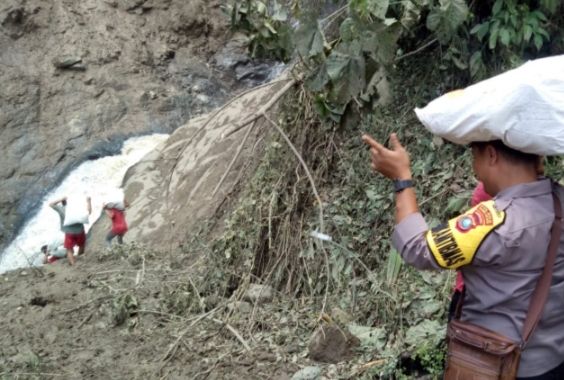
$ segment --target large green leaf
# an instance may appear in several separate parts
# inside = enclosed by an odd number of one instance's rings
[[[394,284],[398,277],[403,261],[401,257],[395,249],[392,249],[388,257],[386,267],[386,282],[389,284]]]
[[[445,338],[446,326],[437,320],[431,320],[425,319],[417,325],[409,328],[406,333],[405,343],[412,349],[418,348],[424,345],[434,346],[440,343],[441,340]]]
[[[360,341],[361,348],[367,348],[373,351],[378,351],[383,349],[386,343],[387,339],[388,333],[385,329],[376,327],[361,326],[354,324],[349,324],[347,327],[350,333],[357,337]]]
[[[288,11],[286,7],[282,5],[275,1],[273,8],[272,19],[272,20],[277,21],[284,22],[288,20]]]
[[[365,61],[361,54],[352,54],[344,52],[333,51],[326,61],[327,73],[333,86],[330,96],[331,100],[337,103],[344,104],[348,103],[354,97],[358,96],[363,90],[366,84],[365,73]]]
[[[345,112],[346,108],[346,104],[335,105],[327,101],[327,100],[324,96],[320,94],[315,97],[314,104],[317,111],[322,118],[326,119],[330,119],[338,123],[341,119]],[[338,218],[335,216],[335,224],[339,224]],[[344,223],[349,225],[350,223]]]
[[[295,36],[295,40],[296,46],[300,54],[305,58],[310,58],[322,54],[325,46],[325,38],[317,20],[311,19],[299,25],[296,31]]]
[[[389,0],[351,0],[349,4],[351,11],[352,11],[366,18],[370,18],[374,17],[379,19],[384,20],[389,6]]]
[[[384,20],[389,6],[389,0],[367,0],[367,8],[370,13],[376,17],[382,20]]]
[[[330,79],[327,70],[326,62],[323,63],[317,70],[312,73],[314,74],[310,76],[306,82],[306,86],[313,92],[319,92],[324,89],[324,88]]]
[[[397,47],[397,41],[401,32],[401,26],[399,22],[395,22],[387,26],[383,23],[374,23],[369,29],[365,29],[361,36],[361,42],[362,50],[370,54],[371,57],[377,62],[383,64],[391,63],[395,58]]]
[[[464,0],[440,0],[440,7],[434,7],[429,14],[426,21],[427,28],[435,33],[439,42],[446,45],[456,33],[458,28],[466,21],[469,13],[468,6]]]
[[[346,42],[354,40],[357,36],[358,32],[355,21],[351,18],[349,17],[342,22],[340,26],[340,36],[342,40],[342,41]]]

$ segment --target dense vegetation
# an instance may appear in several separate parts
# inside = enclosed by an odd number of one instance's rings
[[[243,192],[243,197],[225,226],[223,235],[206,248],[219,265],[203,276],[223,285],[208,291],[227,294],[243,282],[266,282],[289,296],[309,300],[331,319],[335,307],[350,313],[355,324],[373,328],[373,339],[360,348],[361,360],[383,359],[382,364],[369,369],[363,375],[401,378],[408,369],[402,357],[422,367],[423,371],[436,376],[442,368],[444,320],[453,274],[420,272],[404,266],[388,240],[393,226],[393,197],[389,182],[370,172],[367,152],[359,139],[364,131],[383,141],[394,131],[410,152],[420,206],[430,225],[454,216],[466,207],[469,195],[475,184],[466,150],[433,137],[417,122],[412,110],[441,94],[515,66],[527,59],[562,53],[564,44],[559,0],[522,1],[504,0],[472,2],[461,0],[421,0],[277,1],[239,0],[226,7],[234,28],[250,35],[250,48],[255,56],[274,58],[290,62],[293,76],[304,79],[293,93],[284,99],[277,122],[306,163],[310,177],[283,137],[277,133],[267,145],[265,157]],[[547,173],[562,180],[564,172],[560,158],[547,159]],[[311,237],[316,231],[330,236],[330,241]]]
[[[227,10],[231,15],[233,27],[250,33],[250,47],[255,56],[270,56],[287,61],[297,56],[308,76],[307,87],[315,96],[315,104],[322,116],[338,120],[348,108],[368,108],[379,95],[377,86],[383,76],[382,69],[389,71],[400,61],[423,50],[435,47],[441,49],[435,62],[444,70],[454,67],[461,71],[456,75],[468,79],[479,79],[494,72],[516,66],[525,59],[548,54],[561,48],[563,42],[561,28],[562,23],[561,6],[559,0],[539,0],[527,1],[505,0],[470,2],[463,0],[415,0],[393,1],[386,0],[282,1],[237,0],[231,3]]]

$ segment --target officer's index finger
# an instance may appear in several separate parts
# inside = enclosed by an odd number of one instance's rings
[[[362,137],[363,141],[368,144],[372,147],[378,151],[384,149],[384,146],[383,146],[370,136],[368,134],[364,134]]]

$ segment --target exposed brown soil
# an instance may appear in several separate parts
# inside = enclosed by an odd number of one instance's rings
[[[118,248],[113,251],[87,252],[72,268],[63,260],[39,269],[24,269],[0,275],[0,304],[3,312],[0,316],[0,379],[289,379],[297,370],[312,363],[307,357],[308,340],[316,324],[316,312],[304,302],[276,297],[273,302],[254,306],[248,303],[236,302],[238,291],[229,299],[209,299],[195,291],[193,277],[203,262],[178,252],[172,254],[151,252],[140,248],[123,250]]]

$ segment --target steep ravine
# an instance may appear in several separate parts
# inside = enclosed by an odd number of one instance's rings
[[[6,0],[0,4],[0,127],[0,148],[3,154],[0,163],[0,250],[14,237],[24,220],[34,212],[40,199],[70,171],[84,160],[118,152],[123,141],[130,136],[158,132],[171,133],[190,119],[223,103],[236,90],[251,84],[253,74],[263,81],[265,75],[253,73],[245,53],[244,40],[231,38],[219,1],[191,0],[86,0],[78,2],[73,0]]]

